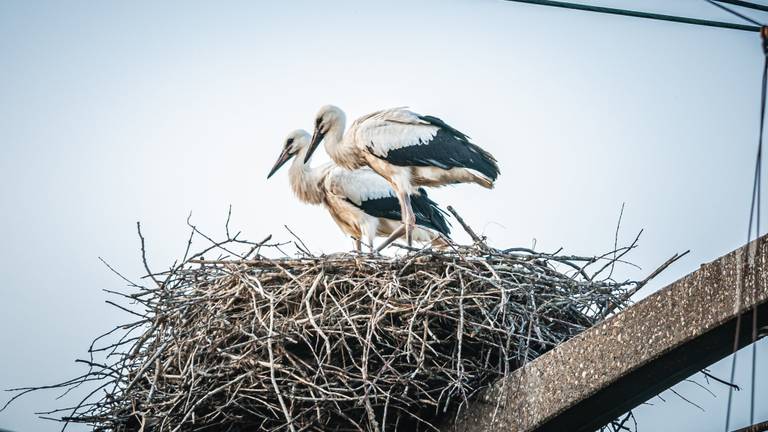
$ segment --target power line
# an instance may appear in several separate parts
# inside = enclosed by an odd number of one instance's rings
[[[511,2],[524,3],[578,10],[617,15],[626,16],[665,21],[682,23],[730,29],[746,31],[759,32],[761,27],[755,26],[732,23],[669,15],[613,8],[550,0],[505,0]]]
[[[758,145],[753,182],[753,187],[748,226],[747,241],[748,247],[757,249],[758,245],[751,243],[753,222],[755,222],[755,239],[759,239],[760,233],[761,189],[762,153],[766,108],[766,96],[768,89],[768,28],[751,18],[719,3],[728,3],[743,6],[747,5],[756,6],[749,3],[736,0],[705,0],[710,4],[728,12],[733,15],[762,27],[760,32],[764,57],[760,110],[760,119]],[[757,336],[757,307],[753,307],[752,312],[752,346],[751,369],[750,404],[750,424],[754,423],[756,360],[757,350],[756,346]],[[730,375],[730,381],[734,382],[739,337],[741,321],[741,315],[738,315],[737,319]],[[728,400],[726,417],[725,432],[729,432],[732,404],[733,387],[729,387]],[[738,283],[743,287],[744,283],[744,272],[742,272]],[[755,284],[755,294],[757,289],[757,284]]]
[[[761,209],[761,194],[762,152],[768,89],[768,27],[763,27],[760,32],[764,57],[760,106],[760,117],[758,143],[753,182],[753,186],[748,227],[747,240],[748,248],[759,248],[757,242],[751,244],[754,221],[755,231],[755,239],[759,239],[760,233]],[[756,346],[757,336],[757,306],[752,308],[752,329],[751,336],[752,346],[751,369],[750,406],[750,423],[754,424],[755,406],[755,381],[757,362],[757,350]],[[737,318],[730,375],[731,382],[734,382],[737,353],[741,322],[741,313]],[[729,431],[731,415],[733,387],[730,387],[728,395],[728,403],[726,417],[725,432]],[[744,272],[742,272],[738,283],[744,288]],[[733,13],[733,11],[721,5],[715,5]],[[753,288],[756,294],[757,282]],[[750,258],[745,259],[745,267]],[[741,297],[737,301],[740,306]],[[712,0],[706,0],[713,4]],[[757,254],[758,250],[753,252]],[[740,293],[744,290],[740,289]]]
[[[717,0],[718,2],[723,3],[730,4],[742,7],[763,11],[768,11],[768,6],[762,5],[740,0]]]
[[[755,182],[757,187],[756,198],[756,224],[755,239],[759,238],[760,234],[761,189],[762,153],[764,129],[766,109],[766,96],[768,84],[768,50],[765,50],[766,46],[766,34],[764,30],[762,33],[765,56],[762,81],[762,88],[761,105],[758,152],[756,159],[756,178]],[[755,406],[755,390],[756,360],[757,350],[756,346],[757,336],[757,307],[755,306],[752,311],[752,349],[750,411],[750,422],[754,424]],[[753,291],[757,292],[757,283]]]
[[[755,25],[762,26],[761,23],[747,16],[725,6],[713,0],[706,0],[711,4],[734,15]]]

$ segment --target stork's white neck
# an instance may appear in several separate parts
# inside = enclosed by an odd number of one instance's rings
[[[295,195],[302,201],[309,204],[319,204],[323,202],[324,192],[321,186],[323,176],[325,171],[324,167],[312,168],[310,162],[304,163],[308,147],[303,147],[294,158],[291,166],[289,170],[289,181]]]
[[[334,162],[338,165],[349,170],[353,170],[361,167],[362,165],[358,159],[356,150],[352,143],[346,142],[344,134],[345,128],[345,119],[342,117],[332,124],[324,138],[324,144],[326,151]]]

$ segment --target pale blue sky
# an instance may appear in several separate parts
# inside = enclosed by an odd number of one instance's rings
[[[305,206],[292,197],[284,174],[264,180],[286,134],[297,127],[311,128],[314,112],[325,103],[338,104],[352,118],[383,107],[406,105],[449,121],[497,156],[503,173],[494,191],[464,185],[433,192],[435,200],[453,205],[497,246],[530,245],[535,238],[539,249],[591,254],[610,249],[621,202],[627,202],[621,239],[628,242],[641,227],[647,230],[633,259],[644,271],[623,270],[627,277],[641,277],[675,252],[691,249],[692,253],[647,288],[649,293],[744,243],[756,135],[762,55],[757,34],[514,4],[497,0],[214,2],[58,2],[1,0],[0,7],[0,179],[1,275],[0,388],[44,384],[74,376],[82,370],[72,360],[83,356],[91,337],[127,318],[104,304],[102,288],[115,289],[123,285],[96,260],[100,255],[130,276],[141,275],[134,221],[143,221],[152,265],[165,267],[184,250],[187,213],[207,231],[221,232],[228,204],[234,205],[233,224],[254,240],[271,233],[287,239],[283,224],[288,224],[316,251],[332,252],[351,247],[322,209]],[[694,385],[681,385],[680,392],[706,408],[704,413],[671,395],[637,411],[641,430],[718,430],[726,406],[722,389],[712,386],[716,399]],[[36,419],[31,412],[61,406],[49,392],[27,397],[0,415],[0,427],[21,431],[55,431],[56,425]],[[592,1],[599,4],[724,20],[732,18],[701,0]],[[768,367],[760,372],[762,419],[768,418]],[[736,426],[745,424],[744,404],[739,405]],[[768,358],[766,343],[761,344],[761,362]]]

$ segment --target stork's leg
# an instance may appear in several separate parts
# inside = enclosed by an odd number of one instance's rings
[[[368,247],[370,252],[373,253],[377,252],[377,250],[375,250],[374,241],[375,243],[376,232],[374,229],[373,231],[368,233],[367,237]]]
[[[375,253],[374,246],[375,238],[378,231],[379,223],[378,219],[372,217],[366,218],[365,222],[361,226],[361,237],[366,240],[365,245],[371,253]]]
[[[405,225],[400,225],[386,240],[375,249],[375,252],[378,253],[400,237],[402,237],[405,232]]]
[[[405,226],[406,230],[406,240],[409,247],[411,247],[413,242],[413,235],[415,228],[415,215],[411,207],[410,199],[407,200],[408,210],[408,215]]]
[[[363,252],[362,251],[360,238],[356,238],[355,241],[355,251],[359,253]]]
[[[413,234],[415,227],[415,215],[413,211],[409,193],[398,192],[398,196],[400,201],[401,207],[402,221],[405,227],[405,234],[407,243],[410,248],[412,246]]]

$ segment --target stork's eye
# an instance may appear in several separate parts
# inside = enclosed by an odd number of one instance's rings
[[[290,146],[294,142],[294,138],[289,138],[286,143],[286,146]]]
[[[316,118],[315,126],[316,128],[319,127],[322,122],[322,117],[317,117],[319,118]]]

